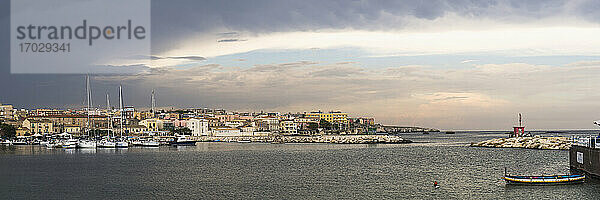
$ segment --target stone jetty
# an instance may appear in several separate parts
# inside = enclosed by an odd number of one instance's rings
[[[232,137],[218,137],[206,136],[196,137],[197,141],[202,142],[235,142],[246,141],[266,143],[321,143],[344,144],[361,144],[384,143],[390,144],[409,143],[413,142],[396,135],[320,135],[318,136],[274,136]]]
[[[572,142],[571,138],[565,137],[547,137],[536,136],[532,137],[520,137],[502,138],[498,138],[471,144],[470,146],[477,147],[505,148],[515,148],[538,149],[566,150],[571,148]]]

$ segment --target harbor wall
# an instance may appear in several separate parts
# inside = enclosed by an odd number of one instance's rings
[[[586,173],[591,175],[596,178],[600,177],[600,149],[581,146],[573,145],[569,152],[569,156],[570,168],[574,170],[582,171]]]

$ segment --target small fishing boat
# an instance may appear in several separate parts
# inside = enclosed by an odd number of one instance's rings
[[[585,179],[585,175],[552,175],[550,176],[506,176],[502,177],[506,182],[508,184],[513,184],[534,185],[542,185],[565,184],[569,184],[582,183]]]
[[[251,143],[251,140],[246,140],[248,139],[244,140],[239,140],[236,142],[241,143]]]

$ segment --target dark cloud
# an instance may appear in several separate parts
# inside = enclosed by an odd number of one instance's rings
[[[218,42],[235,42],[244,41],[248,41],[244,39],[222,39],[217,41]]]
[[[152,61],[153,60],[168,59],[182,59],[196,61],[202,61],[206,60],[206,58],[201,56],[173,56],[167,57],[155,56],[151,56]]]
[[[361,0],[306,0],[302,1],[288,0],[255,0],[251,1],[241,0],[206,0],[202,1],[188,0],[169,1],[165,0],[153,0],[152,5],[152,26],[153,48],[154,54],[173,48],[173,39],[184,39],[188,36],[206,33],[216,30],[235,30],[231,32],[222,32],[218,34],[224,42],[239,36],[239,31],[245,31],[256,34],[274,32],[293,31],[308,31],[322,29],[336,29],[349,28],[361,30],[385,30],[402,29],[407,23],[406,17],[411,17],[432,20],[442,17],[450,13],[465,17],[478,19],[485,18],[513,23],[521,23],[564,13],[577,16],[583,16],[592,21],[598,21],[596,9],[600,6],[600,1],[585,1],[581,3],[575,3],[559,0],[535,0],[531,1],[513,0],[502,1],[496,0],[473,1],[469,0],[438,0],[424,1],[418,0],[398,1],[376,0],[367,1]]]
[[[203,61],[207,59],[205,57],[197,56],[175,56],[173,57],[169,57],[167,58],[174,59],[184,59],[196,61]]]

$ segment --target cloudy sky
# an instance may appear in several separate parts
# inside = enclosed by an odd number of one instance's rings
[[[600,75],[600,1],[554,1],[550,0],[530,1],[517,0],[513,1],[390,1],[310,0],[300,1],[266,0],[213,1],[155,0],[152,4],[152,61],[135,75],[98,75],[93,77],[94,103],[104,107],[105,92],[111,93],[116,103],[116,87],[122,83],[126,92],[125,103],[139,107],[148,107],[150,90],[156,89],[158,105],[162,107],[199,107],[224,108],[228,110],[298,112],[316,110],[343,110],[354,116],[369,116],[384,124],[420,126],[459,130],[510,130],[519,113],[523,113],[528,129],[596,129],[591,121],[600,119]],[[8,45],[1,45],[0,50],[0,102],[28,108],[49,107],[81,107],[86,93],[82,75],[34,75],[10,74]],[[0,4],[0,25],[8,28],[8,1],[2,0]],[[9,45],[8,29],[0,29],[0,43]]]

